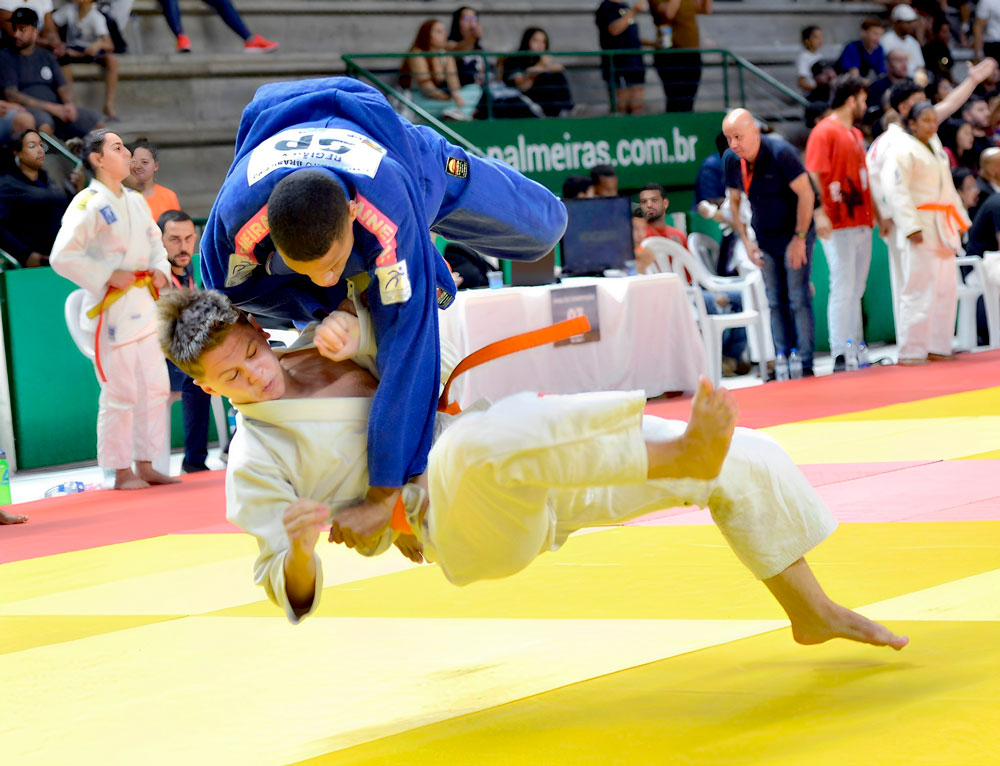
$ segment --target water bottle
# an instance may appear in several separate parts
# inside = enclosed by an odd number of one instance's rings
[[[49,488],[44,493],[45,497],[56,497],[79,493],[92,490],[103,489],[102,485],[98,483],[87,483],[77,480],[62,483]]]
[[[227,419],[230,438],[234,435],[236,431],[236,411],[234,407],[230,406],[227,411]]]
[[[12,503],[11,496],[9,470],[9,466],[4,449],[0,449],[0,473],[3,477],[0,477],[0,505],[8,505]]]
[[[857,350],[853,343],[853,339],[848,339],[846,343],[845,356],[846,370],[858,370],[858,357]]]
[[[803,366],[802,359],[797,350],[797,348],[792,348],[788,360],[788,369],[790,379],[801,379],[803,376]]]
[[[658,27],[658,34],[657,43],[659,49],[668,49],[673,47],[672,34],[672,27],[669,25],[665,25]]]
[[[779,353],[776,358],[774,368],[776,381],[787,381],[789,378],[789,368],[787,358],[783,353]]]
[[[858,369],[865,369],[870,367],[870,363],[867,344],[863,341],[858,344],[857,355]]]

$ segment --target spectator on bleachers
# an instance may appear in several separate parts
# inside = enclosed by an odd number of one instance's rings
[[[976,209],[965,247],[966,253],[972,255],[982,255],[987,252],[1000,250],[1000,243],[998,243],[998,232],[1000,232],[1000,194],[994,194],[980,203]]]
[[[952,76],[952,67],[954,63],[949,44],[952,39],[951,28],[946,20],[939,20],[934,22],[930,39],[922,48],[922,52],[927,73],[936,79],[942,77],[951,80]]]
[[[518,51],[530,51],[532,55],[513,55],[503,59],[503,78],[505,83],[517,88],[528,98],[540,107],[547,117],[557,117],[572,110],[573,102],[563,65],[556,59],[546,53],[550,50],[549,36],[545,31],[537,27],[530,27],[523,32]]]
[[[599,164],[590,169],[590,175],[593,191],[593,196],[600,197],[612,197],[619,196],[619,179],[613,167],[606,164]]]
[[[886,72],[871,83],[868,95],[868,104],[884,107],[883,100],[885,95],[894,84],[908,78],[908,61],[905,51],[895,50],[890,52],[886,58]]]
[[[1000,192],[1000,148],[992,147],[984,150],[979,157],[979,185],[981,192],[981,202]]]
[[[76,105],[72,88],[52,52],[38,47],[37,13],[28,7],[19,7],[11,16],[14,32],[14,49],[0,50],[0,72],[6,100],[20,104],[31,111],[39,130],[63,138],[82,135],[103,124],[100,114]]]
[[[796,62],[797,80],[797,85],[802,92],[808,94],[817,86],[812,73],[813,65],[824,58],[821,51],[824,41],[823,30],[815,25],[810,25],[803,28],[801,32],[801,39],[803,50],[799,52]]]
[[[681,231],[667,223],[666,214],[669,207],[669,202],[664,187],[657,183],[649,183],[643,187],[638,196],[639,206],[647,222],[646,237],[654,236],[663,237],[673,240],[687,248],[687,239],[685,234]]]
[[[925,89],[929,98],[933,104],[938,104],[949,95],[955,86],[953,81],[945,77],[936,77]]]
[[[891,16],[892,28],[881,37],[881,45],[887,55],[895,50],[902,50],[907,54],[908,76],[914,77],[917,72],[924,69],[925,64],[920,44],[912,34],[917,20],[917,14],[910,5],[897,5],[893,10]]]
[[[571,175],[564,180],[561,195],[563,200],[568,199],[591,198],[595,196],[592,179],[588,176],[578,175]]]
[[[70,65],[74,63],[97,63],[105,70],[105,97],[103,109],[105,116],[111,120],[116,119],[115,96],[118,83],[118,59],[114,52],[114,45],[105,18],[96,7],[92,0],[75,0],[54,12],[54,18],[59,27],[66,27],[66,48],[64,56],[60,58],[60,65]]]
[[[52,0],[0,0],[0,28],[7,39],[12,41],[14,36],[13,23],[11,19],[13,12],[20,8],[27,8],[34,11],[37,19],[36,23],[39,33],[37,40],[37,46],[52,51],[57,58],[63,55],[65,51],[65,45],[60,36],[58,28],[53,17],[54,6]]]
[[[880,43],[885,30],[883,22],[876,18],[866,18],[861,25],[860,39],[847,43],[841,53],[837,67],[839,72],[863,77],[871,81],[884,74],[887,69],[885,51]]]
[[[996,147],[997,143],[992,125],[990,111],[986,101],[982,97],[974,95],[968,99],[962,108],[961,113],[962,119],[970,124],[974,136],[972,148],[964,156],[964,164],[969,167],[974,168],[979,165],[979,157],[986,149]]]
[[[700,33],[697,16],[712,14],[714,0],[653,0],[650,9],[658,31],[657,48],[669,48],[694,50],[701,47]],[[692,112],[702,73],[702,60],[699,52],[654,53],[654,66],[661,80],[666,102],[666,112]]]
[[[6,172],[0,178],[0,218],[3,222],[0,232],[0,246],[26,267],[47,266],[52,245],[58,232],[63,214],[72,198],[85,184],[84,173],[78,169],[71,176],[73,186],[64,187],[50,181],[43,167],[45,158],[45,146],[38,132],[34,130],[27,130],[14,136],[5,157]]]
[[[478,12],[472,8],[463,6],[455,10],[452,15],[452,22],[446,44],[447,50],[469,52],[482,50],[481,44],[482,30],[479,20]],[[477,55],[468,55],[456,60],[460,86],[476,84],[482,87],[486,85],[486,65],[484,59]]]
[[[206,464],[211,396],[168,359],[167,365],[171,391],[181,393],[183,412],[185,450],[181,468],[183,474],[210,470]],[[197,247],[197,234],[192,218],[185,212],[174,208],[157,217],[157,224],[162,233],[162,240],[171,269],[170,280],[166,289],[197,289],[192,266],[192,259]]]
[[[811,102],[829,102],[831,97],[831,84],[837,75],[835,70],[830,62],[822,59],[813,64],[812,69],[812,74],[816,87],[807,95],[807,99]]]
[[[975,173],[967,167],[953,167],[951,171],[953,183],[964,208],[971,219],[979,204],[980,192]]]
[[[181,209],[177,195],[170,189],[155,182],[155,175],[159,168],[157,147],[145,138],[139,138],[131,146],[131,176],[125,181],[125,185],[141,193],[150,209],[153,219],[157,220],[165,211]]]
[[[595,13],[595,22],[599,31],[599,42],[601,50],[637,50],[636,54],[605,55],[601,57],[602,76],[607,84],[616,112],[627,114],[642,114],[644,110],[645,65],[641,51],[642,43],[636,16],[647,8],[647,0],[636,0],[632,8],[618,0],[603,0]]]
[[[267,40],[259,34],[255,34],[251,32],[230,0],[203,0],[203,2],[217,12],[226,25],[244,41],[244,50],[248,53],[272,52],[278,48],[279,43]],[[163,14],[169,27],[175,36],[178,52],[185,53],[192,51],[190,38],[184,33],[178,0],[159,0]]]
[[[938,136],[949,159],[950,167],[954,169],[958,167],[964,154],[973,148],[974,137],[971,125],[964,120],[957,118],[950,118],[941,123],[938,132]]]
[[[975,10],[975,20],[973,24],[973,47],[974,59],[979,59],[983,56],[997,58],[1000,53],[1000,0],[978,0]]]
[[[0,100],[0,142],[6,141],[11,136],[22,131],[35,128],[35,119],[31,113],[17,104],[9,101]]]
[[[399,84],[416,104],[435,117],[470,121],[481,96],[482,87],[474,82],[461,86],[454,57],[423,57],[417,56],[405,58],[400,71]],[[409,50],[410,53],[442,53],[446,51],[445,25],[439,20],[427,20],[421,25]]]

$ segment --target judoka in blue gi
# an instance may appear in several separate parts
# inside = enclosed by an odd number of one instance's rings
[[[352,78],[327,78],[265,85],[243,112],[234,160],[210,214],[202,242],[202,272],[206,286],[223,291],[233,303],[254,315],[301,321],[320,319],[346,299],[348,279],[354,289],[365,290],[378,344],[377,364],[381,381],[371,409],[368,444],[370,502],[394,502],[395,490],[426,469],[439,384],[438,309],[450,305],[456,288],[449,268],[434,246],[430,231],[467,245],[483,255],[532,261],[548,253],[564,232],[567,214],[561,202],[543,187],[498,161],[471,156],[427,127],[413,125],[397,115],[378,91]]]

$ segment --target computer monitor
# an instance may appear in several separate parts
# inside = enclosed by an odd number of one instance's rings
[[[630,200],[626,197],[606,197],[564,200],[568,214],[568,225],[562,240],[562,274],[573,276],[598,276],[608,269],[624,269],[626,261],[633,258],[633,247]]]
[[[510,286],[531,286],[546,285],[555,283],[555,251],[554,249],[540,259],[531,262],[514,260],[510,260],[511,275]]]

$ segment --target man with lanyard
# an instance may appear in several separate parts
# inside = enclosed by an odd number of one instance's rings
[[[206,464],[211,396],[195,384],[193,380],[167,359],[168,372],[172,391],[180,391],[182,396],[185,453],[182,463],[182,473],[192,473],[210,470]],[[197,289],[192,266],[192,259],[197,240],[193,219],[185,212],[178,210],[168,210],[160,215],[157,223],[162,233],[162,239],[170,266],[170,289]],[[220,434],[220,442],[225,438]]]
[[[330,78],[265,85],[243,113],[237,140],[236,157],[210,214],[201,246],[204,286],[219,289],[245,311],[288,321],[321,319],[352,293],[362,293],[371,312],[379,349],[377,361],[381,381],[372,403],[368,441],[370,506],[392,505],[406,480],[426,470],[440,377],[437,309],[449,306],[456,291],[450,268],[434,247],[429,231],[460,242],[483,256],[535,260],[549,252],[565,230],[566,209],[554,195],[501,162],[470,155],[426,127],[412,125],[397,115],[378,91],[354,79]]]
[[[793,348],[801,355],[804,376],[813,376],[814,321],[810,285],[812,251],[816,236],[813,220],[815,194],[809,177],[795,149],[782,138],[771,136],[762,137],[755,119],[746,109],[736,109],[723,120],[723,128],[729,147],[723,158],[726,182],[732,210],[739,210],[742,194],[747,194],[752,210],[752,225],[757,237],[756,243],[750,241],[745,224],[735,216],[732,226],[745,245],[749,258],[762,269],[771,317],[771,327],[776,353],[788,356]]]

